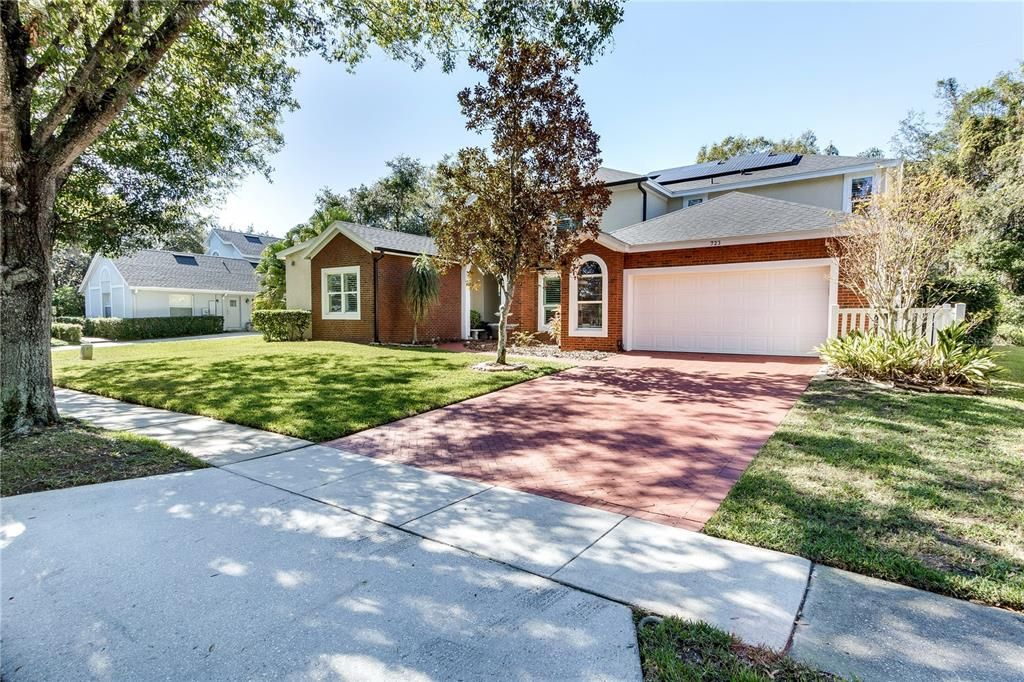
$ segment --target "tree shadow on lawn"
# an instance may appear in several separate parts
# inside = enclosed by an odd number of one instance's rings
[[[704,529],[711,535],[794,553],[821,563],[945,594],[1024,610],[1024,558],[1013,543],[1006,549],[971,536],[971,524],[988,522],[995,537],[1018,534],[1011,516],[1002,512],[1022,505],[1020,485],[1010,479],[995,485],[987,479],[974,479],[928,458],[915,457],[880,468],[878,452],[871,444],[840,436],[803,436],[799,444],[773,443],[743,475]],[[826,451],[833,454],[830,464],[859,474],[849,480],[834,480],[817,455]],[[950,475],[960,480],[956,487],[941,484]]]
[[[126,359],[115,363],[61,368],[57,381],[60,385],[141,404],[193,414],[199,414],[313,440],[325,440],[398,419],[545,374],[548,370],[535,368],[504,375],[470,372],[463,363],[452,363],[450,354],[414,352],[402,358],[393,354],[371,357],[356,357],[327,353],[255,355],[234,359],[192,363],[187,359]]]

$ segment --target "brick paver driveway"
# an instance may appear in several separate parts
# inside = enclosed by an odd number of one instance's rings
[[[819,365],[813,359],[718,355],[630,353],[533,381],[326,443],[336,448],[691,529],[700,529],[807,385]]]

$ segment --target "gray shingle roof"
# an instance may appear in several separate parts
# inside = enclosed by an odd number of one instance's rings
[[[437,247],[432,237],[413,234],[342,221],[336,221],[336,225],[343,226],[359,239],[369,244],[375,249],[399,251],[415,254],[425,253],[429,255],[438,255]]]
[[[639,180],[645,177],[643,175],[602,166],[597,171],[596,179],[603,183],[609,183],[630,180]]]
[[[765,178],[780,178],[794,175],[847,168],[878,163],[891,164],[897,160],[891,159],[877,159],[832,155],[814,155],[808,154],[802,156],[798,164],[777,168],[753,171],[725,176],[673,183],[664,185],[667,190],[673,192],[698,189],[716,190],[720,188],[727,189],[729,185]],[[689,166],[684,166],[672,169],[665,169],[651,173],[666,175]]]
[[[613,237],[630,245],[644,245],[693,240],[704,240],[828,229],[836,226],[844,214],[823,208],[737,192],[730,193],[692,207],[671,212],[615,231]]]
[[[217,228],[211,230],[218,235],[224,241],[231,244],[237,248],[244,257],[251,258],[258,258],[267,246],[280,240],[281,238],[263,235],[249,234]],[[250,238],[258,240],[258,242],[250,241]]]
[[[152,287],[257,293],[259,280],[252,264],[247,260],[195,254],[185,254],[167,251],[143,250],[114,260],[115,265],[129,286],[143,288]],[[178,263],[178,260],[194,259],[195,265]]]

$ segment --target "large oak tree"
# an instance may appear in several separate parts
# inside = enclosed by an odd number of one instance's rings
[[[282,143],[278,127],[281,111],[293,106],[291,57],[311,52],[355,66],[373,46],[419,67],[430,53],[449,71],[462,54],[524,36],[547,41],[587,62],[601,51],[622,14],[621,0],[457,0],[452,2],[319,0],[166,0],[158,3],[135,0],[8,0],[0,3],[0,197],[2,202],[0,340],[0,428],[4,433],[56,421],[49,352],[52,251],[57,240],[97,248],[131,248],[147,230],[157,235],[188,222],[195,207],[252,170],[268,171],[266,157]]]
[[[576,67],[574,61],[548,45],[536,42],[518,42],[506,45],[494,59],[474,57],[470,64],[487,75],[487,82],[461,91],[458,98],[469,130],[491,135],[490,151],[477,147],[460,149],[454,160],[441,163],[438,170],[442,203],[433,232],[443,261],[473,264],[496,278],[500,297],[497,364],[506,364],[507,324],[518,278],[536,268],[555,265],[570,268],[580,244],[598,235],[601,216],[610,203],[610,193],[596,177],[601,162],[598,136],[594,131],[573,77]]]

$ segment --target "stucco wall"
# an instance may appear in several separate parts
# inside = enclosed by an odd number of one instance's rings
[[[286,307],[290,309],[312,310],[310,272],[311,274],[311,260],[294,255],[283,261],[285,268],[285,291]]]

